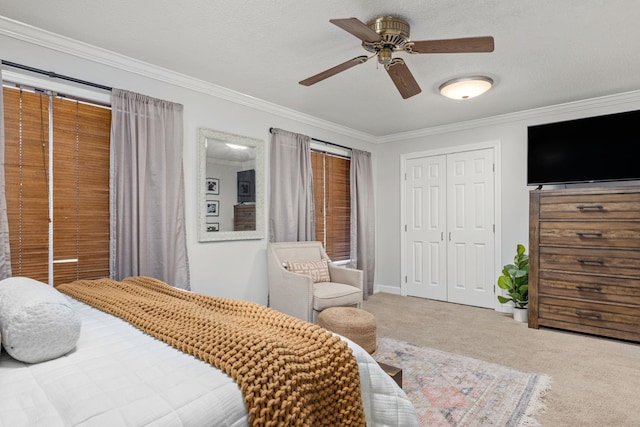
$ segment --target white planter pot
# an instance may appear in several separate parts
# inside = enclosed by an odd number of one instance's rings
[[[515,308],[514,306],[513,311],[513,316],[514,320],[525,323],[528,323],[528,309],[526,308]]]

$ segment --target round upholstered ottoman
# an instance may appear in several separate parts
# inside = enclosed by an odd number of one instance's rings
[[[377,348],[376,325],[375,317],[372,314],[360,309],[349,307],[332,307],[324,310],[318,315],[317,321],[318,325],[328,330],[341,335],[355,342],[368,352],[373,353]]]

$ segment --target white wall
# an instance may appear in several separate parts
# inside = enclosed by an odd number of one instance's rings
[[[497,244],[502,251],[500,266],[512,262],[517,243],[523,243],[528,248],[529,191],[535,188],[526,186],[526,166],[527,126],[591,116],[640,109],[640,96],[636,93],[631,96],[626,95],[606,97],[492,118],[471,123],[464,123],[397,136],[380,146],[377,152],[377,159],[388,159],[378,166],[376,175],[377,235],[376,290],[401,294],[401,235],[402,231],[400,158],[403,154],[446,149],[460,145],[470,145],[499,141],[500,158],[498,168],[500,209],[497,213]],[[632,185],[636,182],[598,185]]]
[[[266,261],[267,229],[263,240],[256,240],[200,243],[197,239],[197,189],[200,184],[196,182],[197,172],[197,128],[203,127],[264,140],[267,166],[269,159],[269,127],[276,127],[305,134],[342,145],[369,151],[374,151],[376,146],[366,141],[368,136],[291,111],[264,103],[181,76],[105,52],[27,28],[29,42],[0,33],[1,59],[104,85],[133,91],[184,105],[184,157],[187,241],[192,290],[210,295],[247,300],[267,304],[268,286]],[[13,25],[0,20],[0,31],[3,25]],[[265,192],[268,198],[268,177]],[[265,225],[268,211],[265,207]]]

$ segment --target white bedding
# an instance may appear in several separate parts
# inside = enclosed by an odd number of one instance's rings
[[[147,335],[120,319],[70,298],[82,322],[82,331],[75,350],[60,358],[36,364],[27,364],[14,360],[4,351],[0,356],[0,425],[9,427],[132,426],[249,426],[248,416],[240,390],[232,378],[212,366]],[[404,393],[395,383],[362,348],[346,339],[358,360],[362,386],[362,395],[368,426],[419,426],[414,409]]]

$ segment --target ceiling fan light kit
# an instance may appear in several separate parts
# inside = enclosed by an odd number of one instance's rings
[[[399,17],[379,16],[365,24],[356,18],[336,19],[331,19],[330,22],[361,40],[363,48],[373,54],[369,56],[360,56],[333,67],[299,82],[301,85],[310,86],[336,74],[363,63],[374,57],[378,56],[378,62],[383,65],[400,94],[405,99],[421,93],[421,89],[404,61],[399,58],[393,58],[393,52],[402,52],[411,54],[493,52],[494,48],[494,40],[491,36],[436,40],[410,41],[410,27],[407,21]]]
[[[488,91],[493,86],[493,79],[486,76],[471,76],[469,77],[460,77],[449,80],[441,84],[439,88],[440,94],[450,99],[465,100],[478,96]]]

